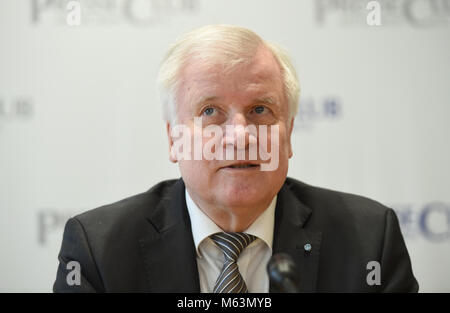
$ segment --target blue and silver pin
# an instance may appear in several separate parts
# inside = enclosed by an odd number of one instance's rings
[[[304,248],[305,252],[309,252],[307,253],[311,252],[312,248],[311,244],[308,243],[304,245]]]

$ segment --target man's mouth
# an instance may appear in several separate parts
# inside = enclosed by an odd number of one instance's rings
[[[240,161],[242,162],[235,162],[226,166],[221,167],[220,169],[223,169],[235,171],[254,170],[256,170],[260,168],[260,164],[259,164],[256,162],[244,162]]]
[[[244,168],[259,167],[259,165],[255,164],[240,164],[236,165],[232,165],[227,167],[228,168],[238,168],[236,169]]]

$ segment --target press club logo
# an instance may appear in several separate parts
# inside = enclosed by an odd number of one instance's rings
[[[54,25],[82,26],[101,25],[109,25],[126,24],[138,27],[148,27],[168,21],[172,17],[183,15],[188,15],[198,10],[198,0],[173,0],[169,1],[163,0],[98,0],[94,1],[88,0],[31,0],[31,21],[33,25],[47,24]]]

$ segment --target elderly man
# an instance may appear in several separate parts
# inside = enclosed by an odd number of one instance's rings
[[[416,292],[418,287],[394,211],[374,201],[358,196],[314,187],[287,177],[289,159],[292,155],[291,136],[299,99],[299,86],[295,71],[286,53],[278,47],[265,41],[250,30],[234,26],[216,25],[201,28],[185,35],[171,48],[162,64],[158,80],[166,119],[171,161],[178,162],[182,178],[162,182],[143,193],[71,218],[66,224],[54,291],[110,292],[127,291],[171,292],[263,292],[276,291],[266,269],[272,255],[283,253],[290,256],[297,268],[294,279],[300,292]],[[79,280],[73,279],[74,270],[79,270]]]

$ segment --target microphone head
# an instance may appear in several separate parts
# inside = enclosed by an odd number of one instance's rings
[[[276,289],[282,292],[298,292],[298,288],[300,280],[297,267],[295,263],[290,255],[285,253],[279,253],[274,255],[273,255],[267,265],[267,269],[271,283],[273,283]]]

